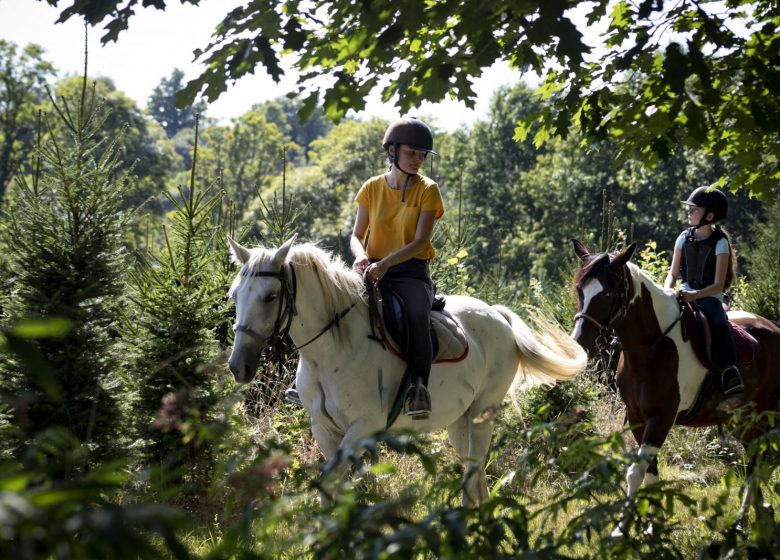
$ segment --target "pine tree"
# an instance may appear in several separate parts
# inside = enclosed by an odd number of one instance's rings
[[[27,318],[65,318],[73,327],[61,337],[41,339],[33,344],[48,369],[48,384],[42,385],[40,373],[13,360],[3,361],[0,384],[6,401],[15,404],[15,420],[23,435],[17,443],[19,453],[31,439],[50,427],[63,426],[92,450],[94,460],[113,455],[121,439],[117,433],[119,414],[115,391],[118,384],[115,374],[115,329],[122,300],[124,263],[123,238],[127,220],[120,208],[129,183],[129,176],[119,171],[118,138],[96,140],[107,116],[93,89],[87,88],[86,71],[79,98],[52,99],[56,113],[43,121],[48,134],[43,142],[39,139],[32,178],[17,177],[14,204],[8,210],[6,227],[3,231],[9,283],[13,290],[4,303],[3,322],[8,327]],[[57,136],[60,120],[68,130],[68,137]]]
[[[226,337],[228,318],[226,295],[231,278],[222,217],[225,213],[219,211],[222,195],[212,187],[201,189],[196,186],[197,146],[197,125],[189,189],[178,187],[178,196],[166,195],[175,210],[170,215],[170,224],[164,228],[164,249],[141,256],[139,263],[130,274],[132,308],[129,314],[126,337],[129,343],[127,370],[135,389],[136,397],[133,403],[134,432],[141,442],[145,463],[178,470],[177,481],[194,484],[199,491],[208,483],[213,463],[213,451],[208,440],[199,439],[197,427],[206,425],[219,426],[214,408],[222,395],[218,380],[210,363],[219,349],[217,339]]]

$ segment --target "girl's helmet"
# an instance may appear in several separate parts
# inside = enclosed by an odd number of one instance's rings
[[[438,155],[433,149],[433,136],[430,128],[421,120],[411,117],[403,117],[390,124],[385,133],[383,140],[383,146],[386,151],[391,144],[397,146],[403,144],[407,145],[416,150],[420,150]]]
[[[685,205],[705,208],[705,217],[707,212],[711,212],[715,215],[713,221],[720,220],[726,218],[728,210],[728,200],[724,193],[717,189],[710,189],[705,186],[701,186],[691,193],[686,201],[680,201]]]

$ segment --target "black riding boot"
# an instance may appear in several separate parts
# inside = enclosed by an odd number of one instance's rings
[[[405,414],[415,419],[426,419],[431,411],[431,398],[423,377],[417,377],[409,388],[406,395],[404,407]]]

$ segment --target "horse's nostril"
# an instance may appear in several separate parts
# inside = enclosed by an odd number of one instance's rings
[[[251,377],[252,376],[252,372],[250,366],[247,364],[245,364],[243,370],[244,375],[244,379],[248,381]]]

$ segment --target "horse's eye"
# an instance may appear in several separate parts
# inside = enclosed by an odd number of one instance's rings
[[[264,303],[270,303],[274,301],[277,297],[277,293],[273,293],[268,295],[263,299]]]

